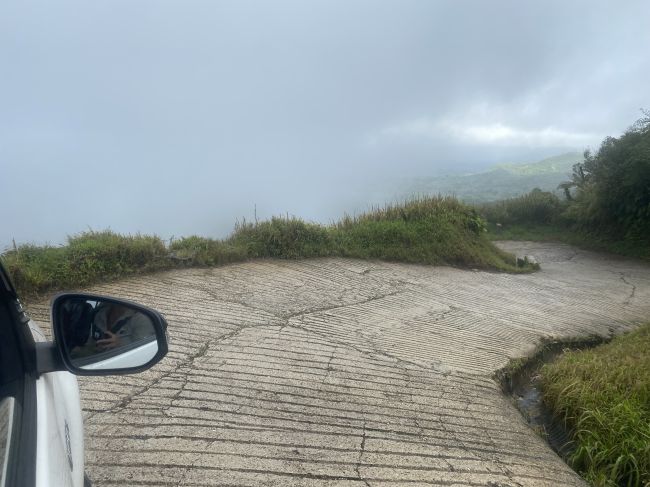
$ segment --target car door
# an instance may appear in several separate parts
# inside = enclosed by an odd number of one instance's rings
[[[0,266],[0,432],[0,467],[0,487],[34,486],[36,481],[36,427],[37,423],[36,396],[36,377],[30,353],[34,348],[34,341],[27,325],[27,320],[9,282]]]
[[[36,324],[31,321],[21,305],[9,280],[0,264],[0,433],[1,478],[0,486],[71,487],[82,487],[84,483],[84,464],[83,427],[78,388],[76,377],[67,371],[55,371],[39,374],[35,363],[37,343],[47,343],[46,338]]]
[[[84,480],[84,455],[83,424],[77,377],[65,370],[40,374],[36,382],[37,417],[36,422],[38,426],[36,436],[36,487],[60,486],[65,487],[82,487]],[[39,328],[30,321],[29,325],[36,342],[47,342]]]

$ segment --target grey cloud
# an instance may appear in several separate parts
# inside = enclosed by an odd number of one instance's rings
[[[398,1],[257,1],[100,1],[26,2],[11,0],[0,5],[0,191],[2,195],[0,247],[14,237],[19,241],[58,241],[89,226],[127,232],[155,232],[165,236],[184,234],[225,235],[237,217],[252,217],[254,205],[260,217],[287,212],[323,222],[388,197],[373,190],[380,180],[478,168],[500,161],[530,161],[625,129],[650,102],[647,87],[650,71],[647,2]],[[419,120],[427,136],[395,136],[395,132],[412,132]]]

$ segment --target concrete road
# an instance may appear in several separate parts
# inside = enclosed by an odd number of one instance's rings
[[[625,331],[634,324],[650,319],[650,267],[635,262],[593,254],[562,245],[503,242],[502,246],[521,255],[534,255],[542,264],[542,271],[531,275],[510,275],[448,268],[336,259],[293,261],[266,260],[215,268],[172,271],[95,287],[92,291],[126,297],[157,308],[168,318],[172,340],[169,356],[153,370],[134,376],[81,379],[86,428],[87,471],[97,486],[402,486],[458,485],[489,486],[585,485],[530,429],[490,377],[510,359],[530,353],[543,337],[564,337]],[[31,313],[45,317],[45,306],[34,306]]]

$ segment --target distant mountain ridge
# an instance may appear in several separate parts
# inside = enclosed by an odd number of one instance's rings
[[[420,178],[411,182],[406,190],[407,195],[420,194],[432,194],[453,195],[462,200],[473,203],[481,203],[514,197],[526,193],[535,188],[539,188],[545,191],[557,192],[557,185],[569,179],[573,165],[583,161],[583,154],[578,152],[571,152],[541,160],[537,162],[525,164],[499,164],[484,172],[461,175],[449,175],[440,177]]]
[[[571,152],[556,156],[550,157],[534,163],[524,164],[500,164],[493,167],[489,172],[498,169],[504,169],[515,174],[525,175],[542,174],[571,172],[573,165],[583,160],[583,154],[578,152]]]

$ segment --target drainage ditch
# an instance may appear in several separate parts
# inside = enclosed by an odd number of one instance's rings
[[[559,456],[566,460],[573,451],[571,440],[573,434],[565,425],[563,419],[554,416],[543,400],[543,395],[539,385],[540,371],[543,365],[554,361],[566,351],[584,350],[607,342],[610,338],[593,336],[583,339],[556,341],[545,341],[530,357],[512,360],[509,365],[497,372],[494,377],[501,386],[504,393],[508,396],[527,422],[549,445]]]

